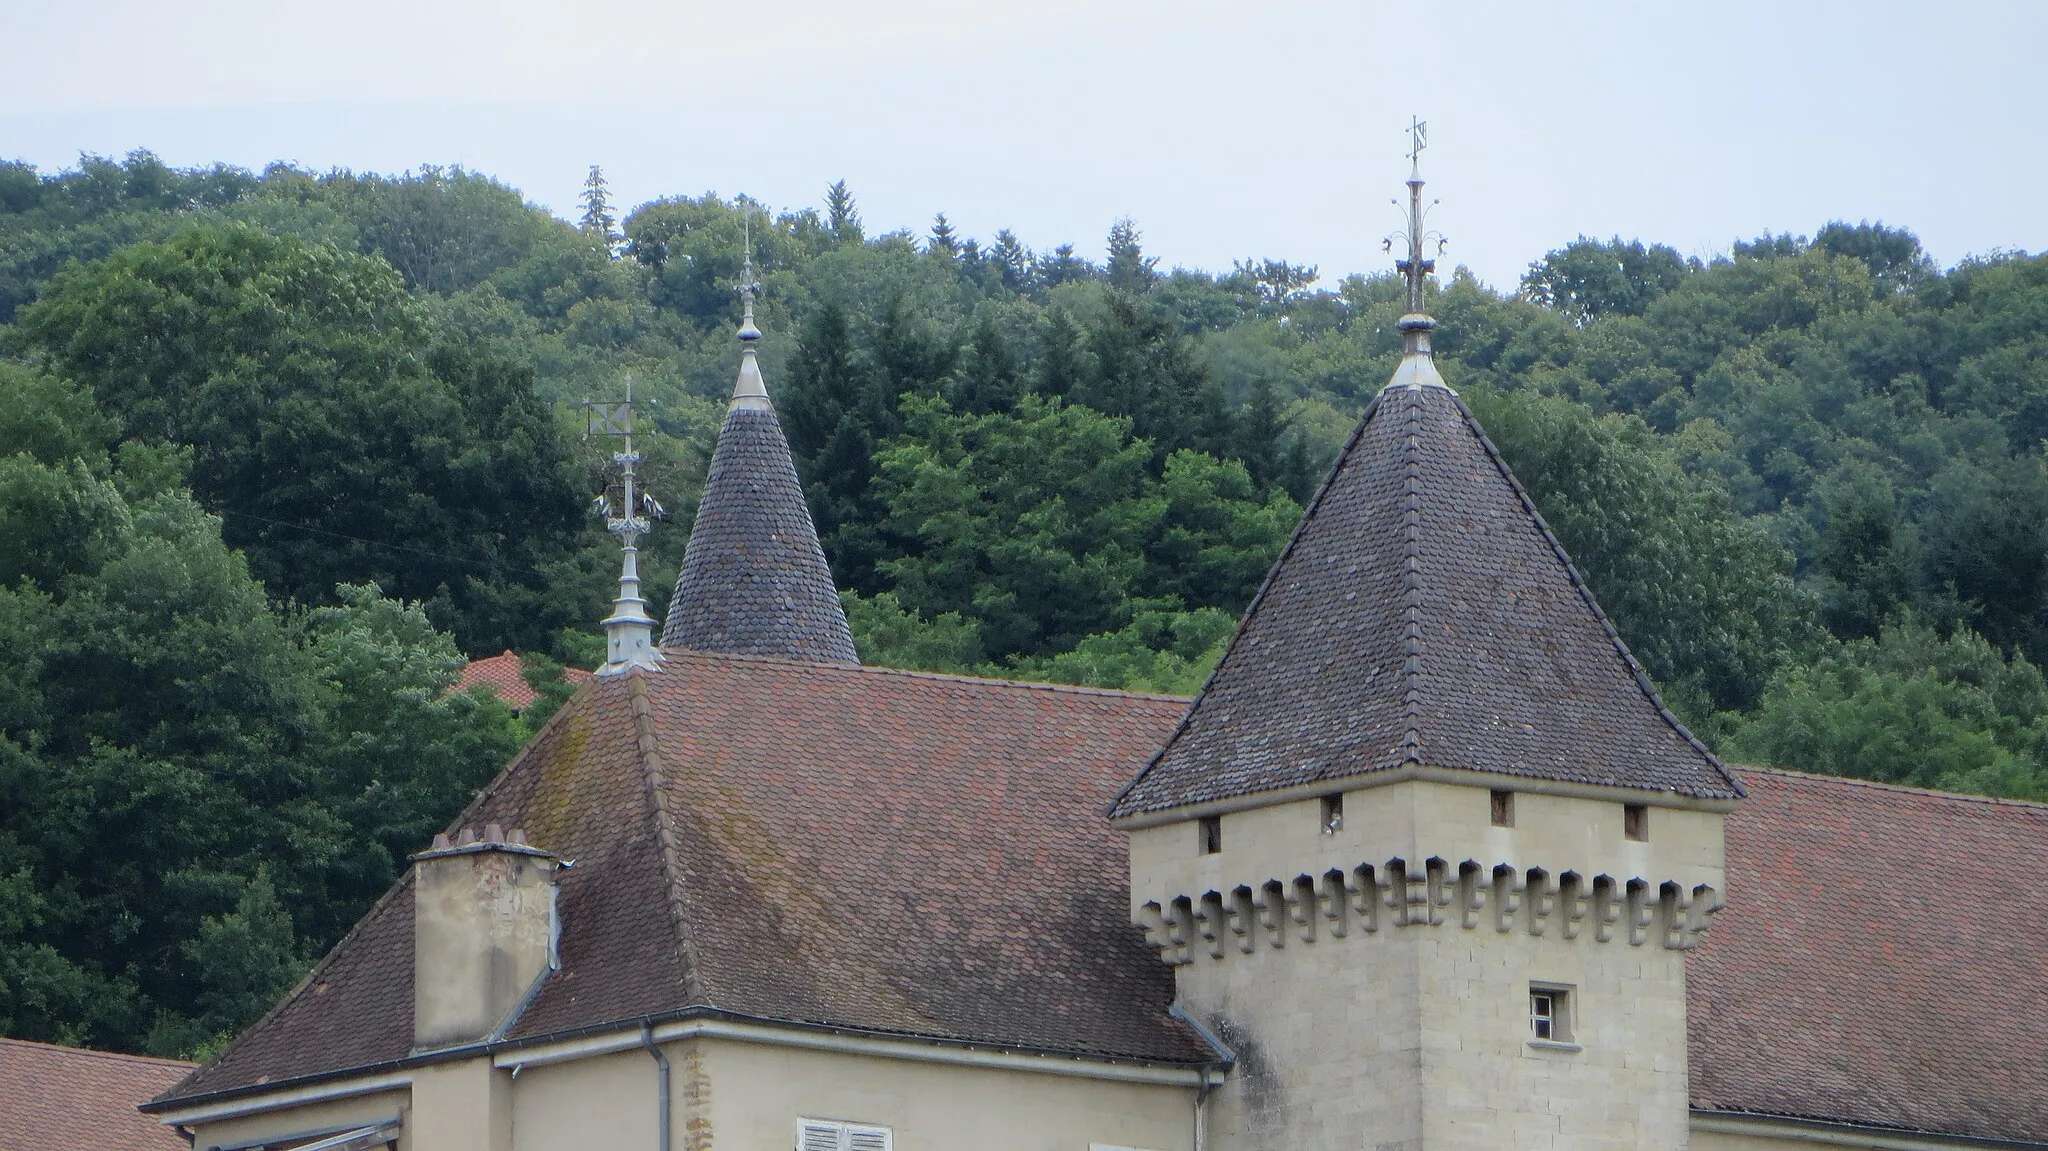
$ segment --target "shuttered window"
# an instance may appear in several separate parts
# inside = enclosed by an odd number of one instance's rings
[[[892,1133],[889,1127],[807,1118],[798,1120],[796,1151],[892,1151]]]

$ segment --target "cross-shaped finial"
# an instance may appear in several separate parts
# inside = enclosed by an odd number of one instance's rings
[[[741,298],[743,310],[743,320],[738,335],[744,346],[750,346],[762,335],[754,322],[754,299],[760,289],[760,285],[754,274],[751,261],[751,203],[741,197],[740,204],[743,215],[743,266],[737,289]]]

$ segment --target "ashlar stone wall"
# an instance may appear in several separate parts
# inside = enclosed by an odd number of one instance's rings
[[[1205,852],[1199,820],[1132,829],[1133,911],[1176,972],[1181,1000],[1240,1053],[1240,1067],[1210,1102],[1211,1145],[1221,1151],[1349,1149],[1452,1151],[1510,1148],[1682,1148],[1687,1145],[1684,950],[1697,942],[1722,894],[1721,815],[1666,805],[1647,810],[1647,840],[1627,836],[1622,799],[1521,792],[1511,799],[1513,826],[1493,826],[1490,788],[1413,780],[1344,794],[1341,827],[1324,827],[1329,810],[1318,797],[1221,815],[1220,851]],[[1548,1044],[1536,1039],[1530,1019],[1532,985],[1566,992],[1569,1031]]]

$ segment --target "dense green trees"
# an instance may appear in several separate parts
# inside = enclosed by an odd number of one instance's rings
[[[545,646],[571,618],[545,590],[545,567],[569,552],[585,495],[553,419],[534,394],[530,370],[441,336],[385,262],[232,223],[186,228],[163,242],[137,243],[102,261],[63,270],[19,317],[14,344],[49,369],[91,388],[132,440],[192,445],[191,485],[200,502],[225,519],[226,542],[247,552],[254,575],[275,595],[321,603],[338,583],[375,580],[406,599],[436,600],[445,623],[473,645]]]
[[[392,880],[401,861],[515,750],[524,729],[493,699],[446,695],[463,657],[417,606],[386,599],[373,587],[343,587],[332,608],[276,608],[180,481],[187,452],[131,441],[107,451],[112,420],[94,410],[88,389],[55,377],[0,365],[0,412],[38,414],[0,424],[0,649],[9,653],[0,674],[0,1029],[8,1034],[179,1053],[201,1050],[254,1016]]]
[[[493,702],[445,693],[462,656],[516,646],[588,664],[617,553],[576,511],[604,477],[606,445],[576,439],[571,404],[637,382],[649,476],[678,519],[647,539],[642,568],[659,612],[734,373],[735,284],[750,212],[765,368],[865,660],[1183,693],[1197,688],[1337,446],[1396,362],[1405,291],[1391,276],[1352,276],[1319,291],[1316,268],[1252,258],[1219,275],[1158,266],[1131,220],[1116,221],[1094,259],[1066,243],[1035,252],[1007,229],[985,245],[941,216],[926,236],[869,232],[843,181],[813,210],[778,213],[711,195],[657,200],[618,217],[594,169],[581,227],[551,218],[486,176],[434,167],[401,176],[175,169],[141,152],[51,175],[0,163],[0,648],[0,1032],[170,1052],[200,1051],[270,1001],[504,759],[527,729]],[[1707,262],[1634,240],[1577,240],[1537,261],[1511,296],[1455,274],[1431,293],[1442,373],[1467,397],[1673,706],[1731,756],[1914,783],[2048,798],[2048,449],[2048,259],[2000,254],[1941,270],[1898,228],[1833,222],[1811,237],[1766,236]]]

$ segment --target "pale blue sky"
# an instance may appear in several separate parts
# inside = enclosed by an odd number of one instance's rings
[[[588,6],[525,0],[358,0],[345,4],[0,0],[0,155],[56,169],[86,150],[112,155],[147,146],[174,164],[292,162],[383,171],[455,161],[495,175],[566,215],[588,164],[601,163],[624,201],[677,193],[746,191],[778,207],[817,204],[831,179],[847,178],[872,229],[925,228],[936,210],[981,240],[1007,225],[1037,248],[1069,240],[1096,257],[1113,218],[1133,215],[1162,264],[1220,268],[1243,256],[1287,257],[1335,273],[1382,268],[1410,112],[1432,125],[1425,167],[1452,262],[1509,287],[1528,261],[1580,234],[1638,236],[1707,257],[1763,230],[1809,232],[1832,217],[1910,226],[1943,264],[1988,249],[2047,249],[2048,2],[1664,3],[1109,2],[641,3]]]

